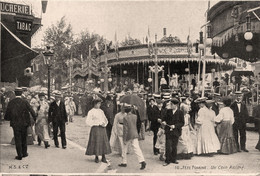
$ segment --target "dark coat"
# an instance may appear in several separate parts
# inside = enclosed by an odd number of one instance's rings
[[[159,126],[160,128],[160,123],[158,121],[159,118],[161,118],[160,115],[160,111],[158,107],[154,105],[153,107],[150,106],[149,110],[149,114],[148,118],[151,122],[151,130],[158,130]]]
[[[49,122],[56,123],[61,122],[63,123],[68,122],[67,114],[64,102],[62,101],[60,101],[60,105],[58,106],[56,102],[57,101],[55,101],[51,103],[49,109],[48,116],[49,114]]]
[[[8,104],[6,112],[4,119],[10,121],[10,126],[15,127],[27,127],[31,125],[30,117],[30,113],[32,115],[34,122],[36,119],[36,114],[30,105],[27,101],[22,99],[23,98],[16,98],[12,100],[8,103]]]
[[[236,100],[233,104],[231,104],[230,108],[233,110],[234,114],[235,121],[233,125],[234,125],[238,128],[245,128],[246,126],[246,122],[247,122],[249,117],[247,108],[245,104],[243,103],[241,103],[241,109],[239,114],[239,112]]]
[[[175,136],[179,137],[180,135],[181,137],[182,128],[184,125],[184,116],[183,112],[178,109],[176,111],[173,115],[173,113],[172,109],[168,109],[170,110],[167,110],[166,114],[162,119],[162,121],[165,121],[167,125],[175,125],[175,127],[171,132],[169,126],[165,126],[165,133],[166,137]]]
[[[215,113],[217,116],[219,113],[219,105],[215,103],[213,103],[212,108],[212,109]]]

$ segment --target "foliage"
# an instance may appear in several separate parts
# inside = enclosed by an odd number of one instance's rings
[[[55,54],[52,61],[52,70],[53,70],[52,74],[55,78],[55,82],[57,83],[57,87],[54,88],[59,89],[61,89],[62,79],[66,78],[68,76],[66,62],[67,59],[70,58],[70,53],[71,46],[73,43],[73,36],[71,24],[66,24],[66,20],[64,15],[57,23],[57,24],[50,27],[45,31],[44,42],[48,45],[52,47],[52,48],[55,52]]]
[[[171,35],[168,37],[164,37],[159,41],[162,42],[175,43],[181,43],[181,41],[177,36],[173,37]]]
[[[128,38],[124,38],[126,39],[119,44],[122,46],[127,46],[138,45],[142,44],[140,40],[138,39],[133,39],[133,38],[129,36]]]

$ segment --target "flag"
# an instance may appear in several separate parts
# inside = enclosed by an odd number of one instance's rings
[[[95,42],[95,46],[96,50],[99,50],[98,42],[96,40]]]
[[[188,56],[192,55],[191,54],[192,47],[192,43],[190,39],[190,37],[188,34],[187,41],[187,48]]]
[[[150,56],[151,58],[153,54],[153,45],[150,39],[150,34],[149,25],[148,28],[148,34],[147,39],[148,49],[148,53]]]
[[[115,42],[114,46],[115,50],[116,58],[119,59],[119,49],[117,37],[117,33],[115,31]]]
[[[81,62],[83,62],[83,55],[81,53],[80,58]]]

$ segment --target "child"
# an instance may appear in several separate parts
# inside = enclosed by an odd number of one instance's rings
[[[156,143],[155,148],[159,149],[160,155],[159,159],[162,161],[166,160],[165,159],[164,157],[165,151],[165,132],[163,126],[161,126],[158,131],[157,135],[157,139]]]

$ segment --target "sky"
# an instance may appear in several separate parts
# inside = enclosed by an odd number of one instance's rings
[[[185,43],[190,32],[190,37],[193,42],[199,38],[200,27],[206,23],[205,13],[208,7],[208,1],[204,0],[198,1],[176,0],[164,0],[158,1],[150,0],[118,1],[98,0],[94,1],[86,0],[48,0],[46,13],[41,15],[41,0],[8,0],[9,2],[24,3],[32,6],[34,14],[39,17],[42,17],[42,26],[32,38],[32,47],[40,46],[41,48],[44,45],[42,41],[44,35],[44,31],[53,24],[55,25],[64,15],[66,17],[66,21],[72,25],[73,33],[77,34],[86,29],[90,32],[93,32],[105,37],[106,39],[114,41],[116,32],[119,42],[123,40],[129,35],[133,38],[137,38],[142,42],[148,34],[148,26],[149,28],[152,42],[156,33],[159,39],[163,37],[163,28],[167,28],[167,35],[178,36]],[[216,1],[210,1],[210,6],[212,6],[218,2]]]

